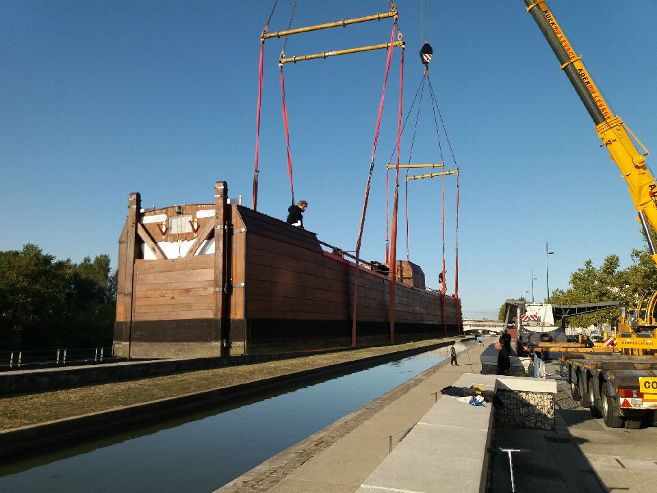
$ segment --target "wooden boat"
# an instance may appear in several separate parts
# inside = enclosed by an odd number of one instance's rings
[[[274,353],[352,346],[352,319],[354,296],[354,278],[358,279],[356,342],[359,346],[390,343],[388,311],[390,281],[384,265],[373,262],[359,266],[359,275],[355,276],[356,265],[345,252],[320,242],[315,233],[291,226],[282,221],[229,201],[226,182],[216,182],[214,203],[179,205],[143,211],[139,194],[130,194],[127,219],[119,240],[119,265],[114,350],[116,356],[134,358],[185,358]],[[425,289],[423,272],[418,265],[399,260],[395,289],[394,342],[434,338],[461,332],[461,307],[458,299],[438,292]]]

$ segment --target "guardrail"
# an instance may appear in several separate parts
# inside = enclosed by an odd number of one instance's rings
[[[112,355],[112,347],[94,347],[92,348],[61,348],[46,350],[26,350],[0,351],[0,371],[13,371],[25,369],[47,368],[54,367],[72,365],[89,365],[116,361],[120,359]]]

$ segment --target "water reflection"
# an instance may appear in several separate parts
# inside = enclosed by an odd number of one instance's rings
[[[17,492],[47,491],[51,492],[112,491],[208,492],[215,489],[297,442],[321,429],[444,359],[445,351],[437,350],[299,387],[226,406],[126,432],[0,467],[0,491]]]

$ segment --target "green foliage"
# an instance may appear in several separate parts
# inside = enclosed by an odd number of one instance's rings
[[[626,306],[631,307],[637,304],[641,294],[647,291],[657,290],[657,268],[649,253],[643,250],[633,250],[632,255],[633,264],[625,269],[619,269],[620,263],[617,255],[607,255],[599,269],[595,267],[590,259],[586,260],[583,266],[571,274],[570,287],[565,290],[555,290],[551,296],[551,302],[555,304],[577,304],[610,301],[620,301]],[[619,313],[618,309],[610,309],[594,313],[571,318],[569,324],[577,326],[587,326],[597,323],[614,323]]]
[[[506,302],[501,305],[499,310],[498,313],[498,320],[503,322],[506,321],[506,316],[507,306]],[[519,298],[518,297],[518,301],[527,301],[524,296]]]
[[[506,303],[503,303],[500,307],[499,311],[498,312],[498,320],[501,321],[505,321],[506,309]]]
[[[115,305],[116,274],[110,276],[110,258],[105,254],[92,259],[87,257],[78,265],[69,260],[57,261],[53,256],[43,253],[37,245],[26,244],[21,251],[0,251],[0,347],[4,349],[36,349],[60,347],[84,347],[105,346],[111,344]]]

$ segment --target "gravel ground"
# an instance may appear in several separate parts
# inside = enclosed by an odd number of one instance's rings
[[[0,431],[3,431],[96,412],[214,389],[228,387],[239,384],[355,360],[428,346],[441,342],[441,340],[427,340],[418,342],[388,346],[382,346],[308,356],[297,358],[197,371],[193,371],[172,375],[70,389],[11,396],[0,398]]]

